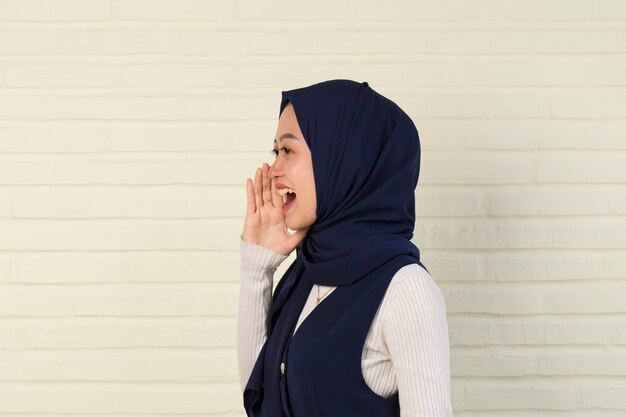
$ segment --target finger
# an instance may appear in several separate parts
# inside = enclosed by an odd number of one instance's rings
[[[252,183],[252,179],[246,178],[247,203],[247,213],[253,214],[256,210],[255,198],[254,191]]]
[[[278,208],[282,208],[283,203],[283,199],[282,198],[278,192],[275,186],[275,182],[270,179],[271,189],[272,198],[272,202],[273,206]]]
[[[261,191],[262,183],[262,172],[260,168],[257,168],[255,175],[254,190],[255,194],[256,210],[259,210],[262,206],[263,205],[262,200],[262,189]]]
[[[268,172],[268,165],[264,162],[263,169],[263,200],[264,204],[270,204],[272,203],[272,199],[270,187],[270,180]]]

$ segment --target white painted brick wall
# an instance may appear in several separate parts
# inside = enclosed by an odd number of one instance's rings
[[[193,415],[232,417],[244,415],[238,380],[235,339],[240,235],[245,208],[245,181],[270,155],[282,91],[337,77],[364,81],[405,108],[419,129],[423,152],[414,241],[446,298],[451,344],[453,403],[456,417],[626,416],[626,0],[494,0],[289,2],[173,0],[0,0],[0,416],[149,416]],[[294,255],[276,271],[279,278]]]

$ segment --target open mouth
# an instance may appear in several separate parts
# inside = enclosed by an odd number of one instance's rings
[[[289,189],[282,189],[280,193],[283,198],[283,210],[286,211],[293,206],[294,202],[296,198],[296,194],[293,190]]]

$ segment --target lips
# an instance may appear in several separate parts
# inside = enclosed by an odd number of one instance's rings
[[[282,183],[275,183],[275,187],[283,199],[283,210],[286,211],[293,206],[296,196],[295,190],[292,187]],[[291,190],[294,192],[287,191]]]
[[[287,198],[290,194],[295,194],[295,190],[291,187],[281,183],[277,183],[276,182],[275,186],[276,190],[277,188],[278,194],[282,196],[285,203]]]
[[[275,183],[275,188],[279,190],[285,188],[289,188],[293,189],[293,187],[286,185],[282,183]]]
[[[297,196],[293,193],[287,193],[286,195],[287,197],[283,205],[283,211],[285,212],[289,210],[294,204],[296,197]]]

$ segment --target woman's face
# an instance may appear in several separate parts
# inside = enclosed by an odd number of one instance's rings
[[[274,153],[278,155],[269,170],[269,176],[279,192],[282,185],[295,190],[296,198],[285,213],[285,221],[288,228],[292,230],[300,230],[313,224],[316,219],[316,195],[313,166],[311,153],[298,124],[294,108],[290,101],[281,113],[274,143]]]

